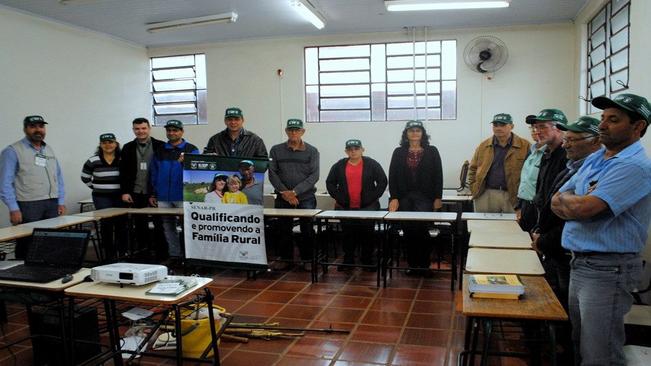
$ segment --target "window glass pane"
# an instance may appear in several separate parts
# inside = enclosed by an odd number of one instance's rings
[[[178,69],[169,69],[154,71],[152,73],[154,77],[154,80],[168,80],[172,79],[195,78],[195,73],[194,68],[180,68]]]
[[[319,112],[318,107],[319,101],[318,86],[306,86],[306,115],[307,121],[319,121]]]
[[[625,87],[618,82],[620,82],[625,85],[628,85],[628,69],[624,69],[624,70],[618,72],[611,75],[610,78],[610,86],[611,92],[613,91],[620,90],[624,88]]]
[[[605,23],[606,15],[606,7],[604,7],[593,19],[590,23],[591,26],[593,31],[604,24]]]
[[[319,58],[332,58],[349,57],[370,56],[370,45],[355,45],[353,46],[346,46],[324,47],[319,47]]]
[[[606,92],[605,84],[605,80],[598,81],[600,82],[595,83],[590,86],[590,99],[592,99],[598,96],[604,96]]]
[[[369,84],[363,84],[361,85],[345,85],[327,86],[323,86],[320,88],[321,92],[321,96],[325,97],[342,96],[369,96]]]
[[[187,55],[183,56],[160,57],[152,58],[152,68],[156,69],[161,68],[179,67],[186,66],[194,66],[195,62],[195,58],[194,55]]]
[[[183,102],[191,101],[192,102],[196,101],[196,97],[194,92],[172,92],[168,93],[154,93],[154,100],[156,103]]]
[[[370,108],[370,98],[335,98],[331,99],[323,98],[321,100],[321,110],[338,109],[342,110],[347,109],[357,109]]]
[[[409,68],[414,67],[414,56],[395,56],[387,58],[387,69],[404,68]],[[415,56],[415,67],[425,67],[440,66],[440,55],[429,55],[427,58],[427,66],[425,56]]]
[[[370,111],[323,111],[320,113],[322,122],[343,121],[370,121]]]
[[[320,60],[320,71],[334,71],[357,70],[366,70],[370,69],[369,63],[370,63],[368,58],[362,58],[358,59],[351,59],[329,60]]]
[[[159,126],[164,126],[168,120],[173,119],[179,120],[184,124],[197,124],[198,122],[197,116],[193,114],[185,115],[159,115],[154,117],[154,125]]]
[[[628,62],[628,53],[625,49],[624,51],[620,52],[615,55],[612,56],[610,62],[611,66],[610,71],[617,71],[622,69],[623,68],[628,67],[629,63]]]
[[[611,34],[615,33],[629,24],[629,8],[625,9],[623,9],[618,13],[614,15],[611,19]]]
[[[205,55],[201,54],[195,56],[196,63],[195,67],[196,77],[197,89],[207,89],[207,82],[205,60]]]
[[[412,109],[389,109],[391,110],[387,110],[387,120],[392,121],[401,121],[413,119],[418,119],[416,110]]]
[[[414,70],[387,70],[387,80],[390,82],[397,81],[395,82],[415,80],[420,81],[425,81],[425,69],[418,69]],[[428,70],[427,75],[428,80],[440,80],[440,68],[433,68]]]
[[[197,116],[197,124],[208,124],[207,111],[207,91],[204,89],[197,91],[197,109],[198,107]]]
[[[388,93],[389,95],[402,94],[413,94],[414,90],[414,83],[392,83],[387,85]],[[440,93],[440,82],[431,82],[427,83],[427,92],[425,89],[425,82],[415,82],[416,87],[415,89],[417,94],[432,93]]]
[[[442,91],[441,118],[446,119],[456,119],[456,81],[442,81]]]
[[[591,40],[591,49],[593,49],[604,43],[605,41],[606,32],[604,28],[599,29],[596,33],[592,35]]]
[[[180,81],[173,81],[157,82],[153,82],[153,87],[154,91],[161,91],[184,90],[195,90],[195,84],[194,80],[182,80]]]
[[[381,121],[385,119],[384,112],[386,108],[386,98],[385,83],[375,83],[371,85],[372,89],[372,121]]]
[[[605,77],[606,68],[605,67],[605,63],[601,63],[593,67],[590,71],[590,75],[591,81],[595,81]]]
[[[611,54],[616,52],[620,50],[629,45],[628,36],[629,29],[628,28],[623,30],[619,33],[611,38],[610,42],[611,48]]]
[[[606,55],[605,49],[606,51],[606,49],[605,45],[601,45],[590,53],[590,66],[594,66],[596,64],[601,62],[605,59]]]
[[[612,0],[611,5],[612,3],[612,12],[614,13],[624,6],[630,3],[630,0]]]
[[[417,107],[425,107],[426,103],[426,99],[425,96],[418,96],[415,98],[412,96],[390,97],[388,99],[388,108],[413,108],[415,101]],[[436,95],[429,95],[427,98],[427,103],[428,107],[439,107],[440,103],[440,98]]]
[[[197,113],[196,107],[194,103],[190,104],[159,104],[154,106],[155,114],[174,114],[193,113]]]
[[[385,44],[375,44],[371,46],[371,82],[385,82],[386,77],[385,76]]]
[[[427,109],[418,109],[417,112],[417,118],[422,120],[441,119],[441,110],[438,108],[431,108]]]
[[[413,54],[413,52],[414,48],[412,43],[411,42],[407,42],[405,43],[390,43],[386,45],[386,54],[389,55],[409,55]]]
[[[370,80],[370,76],[368,71],[363,71],[359,72],[348,72],[320,73],[320,80],[321,84],[339,84],[362,83],[368,83]]]
[[[441,65],[442,78],[448,80],[452,80],[456,79],[456,41],[443,41],[442,44],[442,67]]]
[[[305,84],[318,84],[318,48],[305,48]]]

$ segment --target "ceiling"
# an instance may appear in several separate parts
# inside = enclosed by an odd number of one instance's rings
[[[461,10],[390,13],[386,11],[383,0],[311,0],[326,18],[327,23],[324,29],[318,30],[299,16],[293,9],[290,0],[76,0],[63,5],[57,0],[0,0],[0,4],[45,18],[100,32],[141,45],[151,47],[201,43],[258,38],[282,37],[374,32],[400,31],[403,27],[418,26],[429,26],[433,29],[471,28],[507,25],[518,25],[568,22],[572,20],[588,0],[512,0],[510,8],[503,9]],[[236,11],[240,17],[235,24],[215,24],[150,34],[145,30],[148,23],[231,12]]]

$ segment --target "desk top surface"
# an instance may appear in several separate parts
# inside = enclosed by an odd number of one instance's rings
[[[387,211],[373,211],[351,210],[327,210],[323,211],[316,215],[317,218],[330,219],[369,219],[378,220],[383,218],[387,215]]]
[[[37,290],[58,292],[66,290],[65,289],[78,284],[82,282],[86,276],[90,275],[91,270],[87,268],[83,268],[73,275],[73,279],[66,283],[62,283],[61,278],[47,283],[41,283],[21,281],[4,280],[0,280],[0,287],[10,287]]]
[[[455,190],[451,189],[445,189],[444,191],[443,189],[442,201],[455,202],[465,202],[472,201],[472,196],[468,194],[464,194],[463,192],[459,192]]]
[[[97,220],[102,219],[110,218],[118,216],[125,215],[129,213],[131,209],[127,208],[106,208],[102,209],[93,211],[88,211],[81,213],[76,214],[73,216],[91,217]]]
[[[451,212],[428,212],[406,211],[397,211],[388,213],[384,218],[385,220],[392,221],[408,220],[413,221],[440,221],[451,222],[456,221],[457,217],[457,213]]]
[[[492,213],[470,212],[462,212],[462,220],[490,220],[515,221],[515,213]]]
[[[263,211],[264,216],[289,217],[312,217],[318,214],[322,210],[318,209],[295,209],[287,208],[289,209],[279,208],[264,208]]]
[[[88,198],[86,199],[85,199],[77,201],[78,204],[82,205],[89,204],[93,204],[93,202],[92,198]]]
[[[149,207],[144,208],[132,208],[128,210],[129,215],[130,214],[155,215],[176,215],[181,216],[184,214],[184,210],[182,207],[178,208],[171,208]]]
[[[467,257],[465,271],[471,273],[491,273],[508,274],[531,275],[543,275],[545,272],[539,259],[535,251],[531,250],[515,249],[470,248]]]
[[[470,232],[469,247],[499,248],[526,249],[531,249],[531,239],[528,233],[522,231],[515,221],[498,221],[476,220],[468,220],[468,229]]]
[[[98,298],[152,304],[176,304],[205,287],[214,280],[212,278],[196,277],[197,283],[194,287],[178,295],[174,296],[150,295],[145,293],[150,289],[156,285],[156,282],[141,286],[125,285],[122,287],[118,284],[95,282],[85,282],[69,288],[65,290],[66,295],[85,298]],[[185,278],[185,276],[168,276],[168,278],[174,278],[178,277]]]
[[[53,218],[22,224],[17,226],[23,226],[33,228],[47,228],[58,229],[81,224],[94,221],[94,218],[90,217],[79,216],[73,215],[65,215]]]
[[[499,318],[516,319],[526,319],[560,321],[565,321],[569,318],[567,314],[544,278],[539,276],[520,276],[521,281],[525,287],[525,293],[520,300],[471,298],[468,289],[468,275],[464,275],[463,288],[463,300],[462,313],[466,316]]]
[[[0,228],[0,242],[10,241],[13,240],[29,236],[32,235],[33,227],[29,227],[24,225],[19,225],[17,226],[12,226]]]

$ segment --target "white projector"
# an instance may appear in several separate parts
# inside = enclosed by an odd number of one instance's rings
[[[91,269],[91,278],[97,282],[127,284],[142,285],[158,281],[163,279],[168,275],[168,270],[166,266],[160,265],[129,263],[114,263],[95,267]]]

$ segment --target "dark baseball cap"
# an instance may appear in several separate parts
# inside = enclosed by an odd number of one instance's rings
[[[492,121],[490,122],[492,123],[511,124],[513,124],[512,116],[510,114],[504,113],[499,113],[494,116]]]
[[[304,128],[304,124],[302,120],[293,118],[294,119],[288,119],[286,125],[286,129],[302,129]]]
[[[618,95],[612,99],[603,96],[594,98],[592,101],[592,105],[602,110],[609,108],[615,108],[622,109],[639,114],[644,119],[648,126],[651,122],[651,106],[646,98],[633,94],[625,93]]]
[[[598,137],[599,133],[599,127],[600,121],[595,118],[588,116],[583,116],[571,123],[566,123],[556,122],[557,128],[563,131],[570,131],[580,133],[589,133]]]
[[[224,118],[234,117],[237,118],[241,118],[243,117],[243,113],[241,109],[236,107],[230,107],[225,110],[225,116]]]
[[[407,122],[405,126],[405,129],[415,128],[419,128],[424,129],[422,121],[418,120],[411,120]]]
[[[557,109],[542,109],[538,114],[533,120],[533,123],[540,122],[549,122],[549,121],[553,122],[568,123],[568,121],[565,115],[561,110]]]
[[[31,116],[26,116],[23,121],[24,126],[26,126],[30,124],[48,124],[48,122],[46,122],[42,116],[38,115],[29,115]]]
[[[362,143],[361,140],[357,139],[350,139],[346,141],[345,146],[346,150],[347,148],[356,147],[362,147]]]
[[[116,138],[114,134],[112,133],[104,133],[99,136],[99,140],[100,142],[109,141],[116,141]]]
[[[174,128],[182,130],[185,128],[183,128],[183,124],[181,121],[172,119],[174,120],[168,120],[165,125],[164,127],[167,129],[168,128]]]

